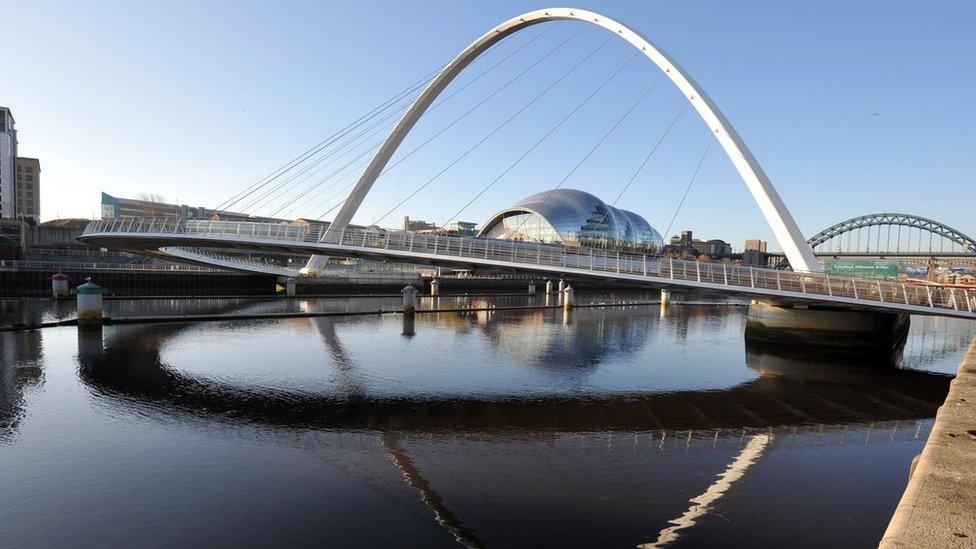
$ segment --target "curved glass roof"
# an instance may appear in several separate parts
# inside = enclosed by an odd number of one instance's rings
[[[496,214],[486,224],[479,235],[489,237],[544,242],[556,242],[574,246],[605,247],[632,247],[648,249],[656,249],[663,246],[663,238],[644,218],[635,213],[610,206],[594,195],[583,191],[571,189],[554,189],[529,196]]]

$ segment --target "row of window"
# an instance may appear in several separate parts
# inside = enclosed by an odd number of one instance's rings
[[[26,166],[26,173],[31,174],[35,173],[34,172],[33,166]],[[24,166],[20,165],[17,165],[17,172],[21,172],[24,167]]]

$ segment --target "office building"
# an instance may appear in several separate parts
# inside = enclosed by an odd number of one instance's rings
[[[39,160],[35,158],[16,157],[16,203],[17,217],[26,221],[36,224],[40,219],[40,174],[41,170]]]
[[[767,242],[760,239],[747,239],[745,242],[744,250],[748,251],[753,250],[765,253],[767,252]]]
[[[713,259],[723,259],[732,256],[732,245],[720,239],[701,240],[694,238],[692,230],[684,230],[678,235],[673,235],[670,239],[669,243],[664,252],[674,257],[697,257],[702,255],[706,255]]]
[[[170,217],[195,220],[210,219],[228,221],[270,221],[266,218],[254,218],[245,213],[233,212],[193,206],[172,204],[160,201],[137,199],[120,198],[101,192],[101,219],[110,219],[124,217]],[[273,221],[284,221],[282,220],[269,220]]]
[[[475,236],[477,233],[477,223],[473,222],[459,221],[453,221],[446,226],[446,233],[451,235],[460,236]]]
[[[0,107],[0,218],[17,219],[17,209],[15,169],[17,154],[17,142],[14,118],[7,107]]]
[[[409,216],[404,216],[403,231],[429,231],[437,229],[437,225],[434,223],[421,220],[411,220]]]

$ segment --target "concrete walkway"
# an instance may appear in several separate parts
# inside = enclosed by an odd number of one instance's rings
[[[937,414],[935,424],[924,448],[913,464],[908,485],[880,544],[880,548],[937,547],[976,547],[976,339],[974,339],[960,365],[945,402]]]

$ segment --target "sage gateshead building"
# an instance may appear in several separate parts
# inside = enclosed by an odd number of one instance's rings
[[[532,195],[493,215],[483,227],[478,236],[531,242],[556,243],[574,247],[633,250],[647,253],[657,253],[663,249],[663,238],[645,219],[638,214],[611,206],[592,194],[575,189],[554,189]]]

